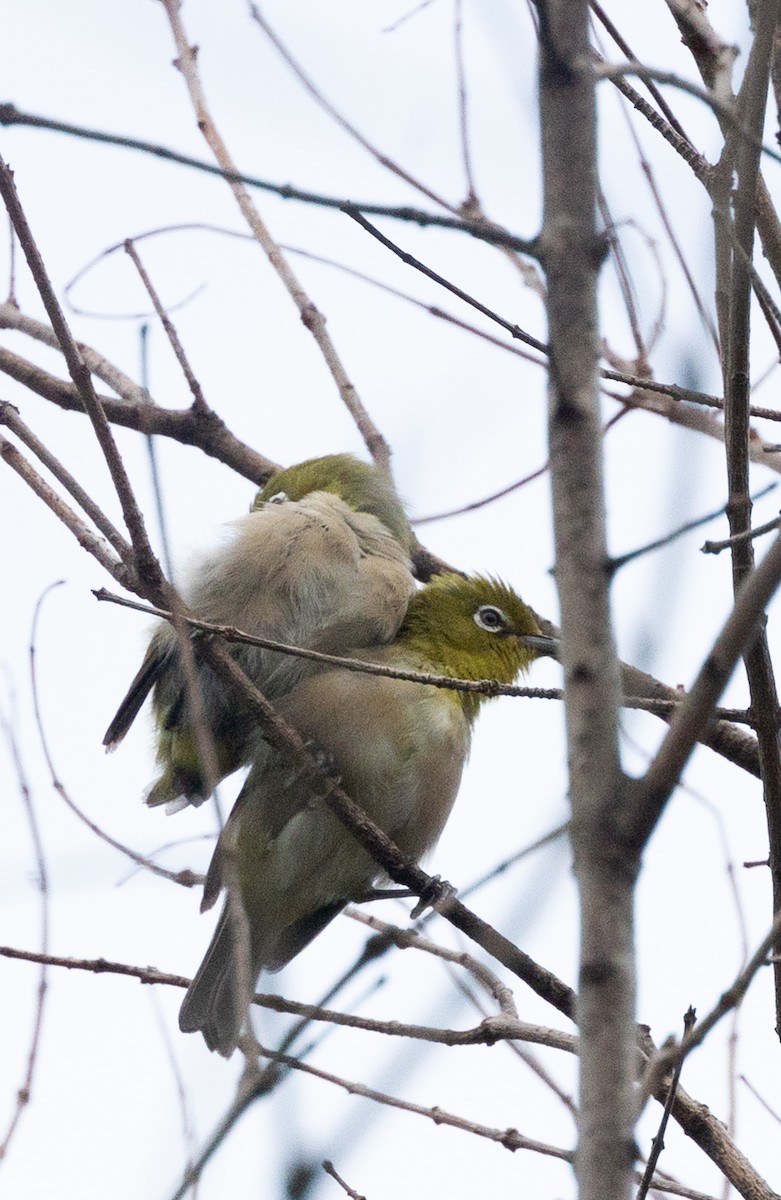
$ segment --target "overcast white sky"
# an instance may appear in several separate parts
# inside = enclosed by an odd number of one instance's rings
[[[169,819],[139,801],[152,772],[151,727],[146,713],[114,756],[104,756],[100,738],[144,650],[146,619],[95,601],[89,589],[112,584],[9,470],[0,470],[3,590],[0,706],[16,740],[44,840],[53,953],[112,959],[192,975],[209,938],[212,918],[198,915],[198,895],[138,870],[82,827],[50,785],[32,709],[28,654],[34,605],[51,582],[64,581],[43,603],[36,646],[42,720],[58,776],[76,802],[107,832],[146,854],[177,838],[192,839],[160,856],[166,866],[205,868],[215,828],[208,810]],[[173,1193],[188,1154],[171,1055],[184,1083],[194,1146],[201,1146],[232,1098],[241,1062],[220,1060],[176,1027],[180,992],[51,969],[32,1100],[0,1171],[0,1191],[14,1200],[165,1197]],[[418,517],[472,501],[539,468],[545,461],[545,373],[339,270],[293,257],[367,407],[392,446],[398,487]],[[200,227],[139,244],[164,303],[175,307],[176,325],[207,399],[236,434],[281,464],[362,444],[298,315],[253,242]],[[738,890],[749,952],[768,931],[769,880],[740,866],[767,854],[759,785],[702,750],[648,852],[638,902],[641,969],[638,1015],[660,1040],[678,1030],[689,1003],[705,1013],[742,965]],[[294,1080],[251,1110],[204,1174],[199,1200],[282,1195],[280,1178],[299,1155],[315,1166],[327,1156],[355,1189],[373,1200],[412,1194],[573,1196],[570,1168],[348,1097],[323,1082]],[[458,133],[452,4],[432,3],[393,29],[406,4],[273,0],[263,11],[327,96],[387,155],[455,204],[466,196]],[[1,98],[36,114],[153,141],[205,159],[162,8],[145,0],[9,0],[0,37]],[[240,168],[270,180],[356,200],[434,207],[372,160],[307,96],[239,2],[189,1],[182,11],[214,116]],[[139,154],[33,129],[2,129],[0,143],[57,291],[106,247],[156,227],[190,224],[246,233],[229,191],[222,181]],[[452,820],[428,866],[463,889],[500,858],[556,826],[567,814],[561,708],[550,702],[496,701],[482,716],[466,780]],[[500,0],[487,7],[464,3],[472,166],[486,212],[522,236],[533,236],[541,221],[534,36],[527,7]],[[430,1050],[351,1031],[327,1035],[311,1060],[345,1077],[479,1121],[571,1148],[574,1128],[558,1102],[506,1048]],[[705,536],[725,536],[722,520],[623,570],[614,591],[620,654],[671,683],[689,683],[731,603],[729,562],[697,553]],[[614,96],[606,92],[600,109],[605,193],[626,240],[646,337],[666,300],[664,329],[651,358],[658,379],[719,390],[714,354],[674,265]],[[725,502],[720,447],[641,413],[622,421],[606,444],[611,549],[619,554]],[[506,577],[538,611],[556,619],[547,477],[469,515],[420,527],[425,544],[456,566]],[[566,846],[559,843],[476,894],[473,907],[568,982],[576,983],[576,907]],[[278,241],[331,258],[501,336],[500,331],[392,257],[343,214],[254,194]],[[175,572],[251,502],[253,486],[192,449],[158,445]],[[500,252],[449,233],[384,222],[384,232],[496,311],[545,340],[543,306]],[[478,1019],[438,965],[399,953],[362,975],[337,1006],[416,1022],[465,1025]],[[72,293],[74,333],[137,378],[140,313],[149,307],[129,260],[120,251],[93,269]],[[39,948],[41,904],[27,824],[10,752],[2,745],[1,944]],[[0,958],[0,1136],[12,1114],[27,1060],[38,969]],[[88,425],[1,379],[0,390],[118,520],[118,508]],[[702,292],[710,305],[709,206],[671,153],[640,129]],[[741,1013],[738,1067],[778,1110],[778,1058],[768,973],[757,980]],[[293,998],[317,1000],[363,943],[360,928],[341,918],[272,985]],[[653,64],[694,76],[663,3],[636,15],[610,5],[636,52]],[[725,1027],[686,1065],[686,1088],[726,1120],[729,1070]],[[778,1128],[743,1086],[739,1087],[738,1143],[778,1189]],[[159,328],[151,323],[150,390],[160,404],[185,407],[188,391]],[[673,1129],[666,1166],[703,1190],[721,1187],[710,1165]],[[632,356],[632,343],[613,273],[604,272],[603,331],[615,353]],[[639,772],[664,728],[649,718],[626,718],[626,765]],[[120,431],[117,437],[139,496],[153,512],[144,439]],[[706,154],[718,150],[715,127],[690,97],[674,96],[675,108]],[[745,40],[741,5],[725,0],[708,11],[724,37]],[[1,343],[64,375],[58,356],[4,330]],[[568,1027],[519,983],[514,990],[522,1018]],[[43,315],[25,266],[17,264],[17,298],[24,313]],[[572,1064],[539,1052],[565,1090],[574,1091]],[[557,666],[540,663],[530,682],[556,687]],[[259,1017],[260,1040],[276,1044],[280,1023]],[[322,1175],[309,1196],[335,1196],[336,1184]],[[773,359],[760,333],[755,373]],[[377,913],[405,924],[407,908],[387,906]],[[772,494],[757,508],[758,521],[779,510]],[[437,923],[442,941],[459,946],[455,932]],[[775,376],[757,399],[774,403]],[[643,1121],[644,1150],[655,1127]],[[741,683],[728,700],[745,702]]]

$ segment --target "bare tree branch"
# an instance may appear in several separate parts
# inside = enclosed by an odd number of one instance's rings
[[[598,357],[596,283],[604,248],[595,225],[597,187],[594,79],[588,44],[588,5],[586,0],[545,0],[536,4],[540,22],[540,91],[545,207],[541,251],[547,281],[550,336],[549,424],[557,582],[562,608],[561,660],[565,673],[573,848],[579,891],[581,930],[580,987],[576,1014],[581,1035],[580,1116],[576,1170],[581,1200],[620,1200],[628,1196],[631,1179],[632,1097],[634,1063],[634,954],[632,912],[635,867],[615,838],[614,812],[622,803],[624,784],[618,756],[619,671],[610,620],[597,377]]]

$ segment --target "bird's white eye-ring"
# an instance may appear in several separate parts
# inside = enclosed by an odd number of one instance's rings
[[[279,491],[269,498],[266,502],[268,504],[282,504],[288,501],[289,497],[284,491]]]
[[[501,609],[492,605],[481,605],[474,614],[474,621],[481,628],[492,633],[500,632],[507,628],[507,618]]]

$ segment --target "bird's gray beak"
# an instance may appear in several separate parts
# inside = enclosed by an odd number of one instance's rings
[[[557,659],[558,657],[560,644],[558,639],[552,638],[542,635],[528,635],[518,638],[522,644],[535,652],[539,656],[545,656]]]

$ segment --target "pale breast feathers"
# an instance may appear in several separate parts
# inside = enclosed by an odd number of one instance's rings
[[[200,614],[216,614],[223,623],[281,640],[294,635],[299,644],[327,648],[392,639],[402,619],[414,587],[407,554],[376,517],[353,513],[341,499],[326,493],[313,493],[300,501],[269,505],[237,520],[228,527],[230,540],[210,567],[196,567],[186,594],[191,607]]]

